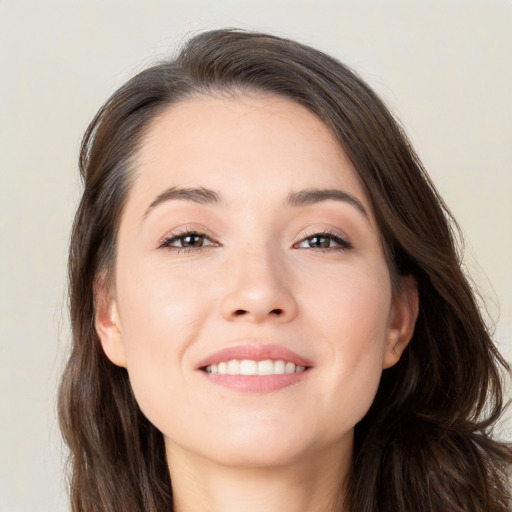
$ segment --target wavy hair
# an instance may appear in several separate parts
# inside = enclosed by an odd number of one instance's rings
[[[126,370],[111,363],[103,352],[95,328],[95,287],[101,273],[111,274],[115,264],[117,228],[135,171],[135,157],[150,123],[169,106],[196,95],[262,92],[284,96],[310,109],[330,128],[353,164],[371,200],[385,248],[391,275],[413,275],[418,284],[420,309],[414,335],[398,364],[383,372],[379,390],[370,411],[355,428],[353,457],[345,506],[353,512],[509,512],[511,503],[509,476],[512,459],[511,446],[492,437],[492,430],[504,407],[502,379],[509,369],[494,345],[471,286],[461,269],[460,237],[456,223],[429,178],[400,125],[365,82],[339,61],[311,47],[272,35],[227,29],[201,33],[186,42],[175,57],[146,69],[124,84],[100,109],[86,131],[81,147],[80,170],[85,186],[73,226],[69,256],[69,297],[73,340],[70,356],[60,384],[59,415],[62,433],[70,449],[69,465],[72,512],[161,512],[173,510],[172,491],[162,434],[143,416],[133,396]]]

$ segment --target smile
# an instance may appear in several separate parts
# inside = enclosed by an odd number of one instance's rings
[[[207,373],[225,375],[258,375],[262,376],[271,375],[278,375],[299,373],[305,371],[306,367],[282,360],[272,360],[270,359],[258,361],[247,359],[237,360],[222,361],[217,364],[208,365],[204,369]]]
[[[219,350],[199,362],[196,367],[209,383],[232,389],[239,392],[260,394],[276,391],[300,383],[310,375],[313,365],[312,361],[281,345],[254,343],[244,343]]]

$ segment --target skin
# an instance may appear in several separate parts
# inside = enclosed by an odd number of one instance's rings
[[[120,221],[114,290],[100,288],[96,326],[105,352],[113,363],[127,368],[136,398],[144,414],[164,435],[177,511],[330,511],[343,496],[343,482],[350,465],[354,425],[365,415],[375,396],[382,370],[396,363],[412,334],[417,313],[417,293],[413,280],[404,278],[394,294],[370,201],[350,162],[328,128],[312,113],[290,100],[272,96],[205,97],[193,98],[173,106],[151,124],[137,159],[136,177]],[[269,393],[247,393],[212,384],[197,367],[198,362],[218,350],[243,343],[282,345],[313,362],[301,382]],[[358,200],[367,214],[350,202],[330,199],[300,206],[286,205],[288,194],[310,188],[342,190]],[[185,199],[166,200],[150,208],[155,199],[170,187],[207,187],[222,196],[220,204],[201,204]],[[205,234],[192,249],[178,250],[184,228]],[[327,231],[339,238],[323,238],[324,249],[315,245],[313,235]]]

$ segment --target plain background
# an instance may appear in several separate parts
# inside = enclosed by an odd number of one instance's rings
[[[68,510],[63,469],[65,450],[60,440],[55,411],[56,390],[69,339],[65,292],[68,233],[80,192],[76,161],[81,135],[100,104],[129,77],[157,58],[168,55],[186,35],[208,28],[231,26],[268,31],[307,43],[333,54],[356,69],[379,92],[403,122],[429,172],[460,223],[467,238],[465,264],[480,287],[492,317],[497,321],[496,337],[507,358],[512,360],[512,175],[511,171],[512,151],[512,1],[390,0],[285,0],[249,1],[239,0],[137,1],[40,1],[0,0],[0,365],[0,497],[0,512],[59,512]]]

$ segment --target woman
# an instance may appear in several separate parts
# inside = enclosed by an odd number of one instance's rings
[[[71,453],[71,500],[74,511],[328,511],[507,511],[510,506],[509,472],[512,455],[510,447],[489,436],[503,409],[501,371],[508,368],[493,344],[460,265],[452,219],[397,122],[363,81],[339,62],[307,46],[273,36],[232,30],[206,32],[188,41],[175,59],[147,69],[122,86],[97,113],[84,138],[80,161],[85,187],[73,228],[69,269],[73,347],[60,390],[60,422]]]

